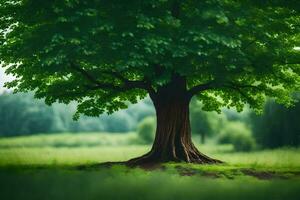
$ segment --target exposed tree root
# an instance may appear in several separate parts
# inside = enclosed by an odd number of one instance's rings
[[[159,154],[152,151],[142,156],[135,158],[132,159],[126,162],[126,165],[131,166],[139,166],[144,167],[142,166],[157,165],[162,163],[171,162],[181,162],[185,163],[204,164],[222,164],[223,162],[219,160],[211,158],[201,153],[196,149],[195,150],[187,152],[184,158],[181,158],[175,155],[169,156],[168,157],[164,156],[156,156]]]
[[[82,165],[77,168],[81,170],[92,169],[101,167],[105,168],[109,168],[115,165],[121,165],[126,166],[132,168],[138,167],[147,170],[156,170],[158,169],[162,170],[165,168],[162,164],[170,162],[183,163],[205,164],[222,164],[223,162],[219,160],[211,158],[197,151],[197,154],[193,153],[192,155],[191,153],[191,158],[188,163],[186,160],[184,160],[180,159],[176,157],[177,158],[165,158],[154,156],[157,154],[154,154],[151,150],[150,152],[142,156],[128,160],[129,161],[117,162],[107,162],[91,165]]]

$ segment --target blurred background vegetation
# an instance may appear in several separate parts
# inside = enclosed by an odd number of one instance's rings
[[[148,98],[135,105],[130,105],[128,109],[117,112],[111,115],[102,115],[96,118],[86,117],[82,117],[77,121],[73,121],[72,117],[75,111],[76,107],[75,103],[67,105],[55,104],[51,107],[44,104],[43,100],[34,99],[33,94],[29,93],[25,93],[13,94],[9,92],[3,92],[0,96],[0,137],[2,137],[1,147],[7,147],[8,143],[5,143],[5,137],[33,135],[38,134],[43,136],[36,137],[32,137],[29,143],[24,142],[24,140],[14,140],[16,146],[47,146],[61,147],[115,145],[152,144],[154,137],[156,123],[154,107]],[[190,106],[191,123],[194,141],[197,143],[222,144],[231,144],[234,151],[249,151],[268,148],[275,148],[287,146],[294,147],[299,146],[300,142],[300,102],[291,108],[285,108],[270,100],[266,104],[263,114],[259,116],[252,112],[249,108],[245,108],[243,112],[239,113],[233,110],[223,109],[222,113],[208,112],[202,111],[200,102],[193,100]],[[63,133],[59,138],[54,133]],[[84,135],[89,133],[89,137],[84,138]],[[53,136],[46,136],[51,133]]]

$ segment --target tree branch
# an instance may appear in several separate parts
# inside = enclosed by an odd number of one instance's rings
[[[215,80],[208,83],[202,84],[195,86],[188,91],[189,96],[191,97],[195,95],[199,92],[200,92],[211,89],[226,88],[238,90],[240,93],[244,93],[240,90],[246,88],[250,88],[254,89],[258,91],[262,91],[263,90],[261,87],[253,85],[244,85],[232,82],[232,81],[227,82],[219,83]]]
[[[233,85],[229,85],[225,87],[236,91],[243,97],[243,98],[247,100],[247,102],[254,104],[255,102],[256,101],[249,96],[243,91],[242,92],[241,87],[237,87]],[[252,86],[251,87],[252,89]]]
[[[92,85],[84,85],[88,88],[92,90],[100,89],[104,89],[117,90],[121,92],[122,92],[133,89],[143,89],[147,91],[150,95],[154,95],[156,93],[155,92],[151,85],[145,80],[129,80],[127,79],[119,73],[112,71],[101,71],[101,73],[105,73],[117,78],[118,79],[122,82],[122,85],[117,85],[113,83],[106,83],[98,81],[91,73],[79,67],[75,64],[71,63],[70,67],[85,77]]]
[[[90,82],[95,84],[99,84],[100,82],[92,75],[88,72],[82,68],[78,67],[75,63],[71,62],[70,65],[70,67],[82,75]]]
[[[249,48],[250,46],[258,41],[257,37],[256,39],[253,40],[249,42],[243,47],[242,46],[242,50],[245,50]]]
[[[258,86],[254,85],[245,85],[237,83],[231,81],[229,82],[228,82],[230,87],[235,86],[233,87],[242,88],[250,88],[260,91],[262,91],[262,88]]]
[[[204,91],[206,90],[215,88],[216,84],[215,86],[216,82],[214,81],[212,81],[204,84],[200,84],[193,87],[189,90],[188,91],[188,95],[191,97],[195,95],[199,92]]]
[[[104,71],[106,70],[100,70],[102,71],[98,71],[101,73],[110,75],[124,82],[128,81],[128,79],[127,79],[122,75],[120,75],[122,74],[114,71],[108,70]]]

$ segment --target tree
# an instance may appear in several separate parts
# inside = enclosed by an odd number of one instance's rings
[[[192,100],[190,108],[191,128],[193,134],[199,134],[201,139],[201,143],[204,144],[206,140],[206,137],[220,132],[227,120],[225,114],[221,113],[222,114],[218,114],[214,112],[206,112],[202,110],[202,104],[195,100]]]
[[[14,94],[10,92],[6,92],[0,95],[0,136],[9,136],[46,133],[51,133],[70,132],[74,133],[79,132],[121,132],[125,133],[136,129],[139,122],[144,117],[149,116],[153,116],[154,109],[153,109],[152,105],[143,100],[136,104],[131,106],[126,110],[121,110],[109,116],[104,114],[99,117],[92,117],[84,116],[76,121],[72,120],[72,116],[76,111],[76,103],[71,103],[67,105],[55,103],[50,107],[44,104],[43,100],[35,99],[32,93],[24,93]]]
[[[153,117],[146,117],[140,122],[137,128],[137,133],[141,142],[148,144],[149,144],[153,143],[155,134],[155,126],[156,128],[155,122],[155,118]]]
[[[44,105],[43,101],[37,100],[33,101],[31,94],[24,94],[12,95],[8,93],[3,93],[5,94],[0,95],[0,136],[4,136],[25,135],[39,133],[48,133],[53,132],[53,129],[55,129],[54,113],[54,109],[50,107]]]
[[[0,56],[7,72],[18,78],[6,85],[17,92],[34,90],[36,98],[44,98],[48,104],[58,101],[64,103],[75,101],[79,103],[75,119],[81,114],[96,116],[104,112],[110,113],[127,107],[127,102],[135,103],[149,94],[155,107],[157,119],[156,137],[151,151],[145,155],[129,161],[132,165],[151,162],[180,161],[199,163],[215,163],[219,161],[200,153],[192,143],[189,116],[189,102],[194,95],[204,104],[203,109],[220,111],[221,107],[236,107],[238,111],[243,109],[244,104],[248,104],[256,111],[261,110],[266,96],[272,96],[279,102],[288,106],[293,103],[290,93],[299,87],[299,51],[292,49],[300,44],[299,33],[299,0],[276,0],[272,1],[262,0],[212,0],[204,1],[190,0],[186,1],[176,0],[123,1],[119,0],[66,0],[62,1],[50,0],[46,1],[30,0],[2,0],[0,8],[2,15],[0,24],[1,32]]]
[[[256,116],[255,114],[251,114],[252,124],[252,129],[255,137],[257,141],[262,147],[267,148],[273,148],[285,146],[300,146],[300,127],[299,125],[300,103],[297,103],[296,106],[291,109],[287,109],[280,105],[279,105],[272,101],[268,101],[265,107],[263,116]],[[298,98],[300,97],[298,92]]]
[[[203,112],[201,108],[196,108],[198,109],[192,109],[191,112],[191,128],[193,132],[200,135],[201,139],[201,143],[204,144],[206,140],[206,136],[211,134],[212,127],[210,126],[209,119],[207,114]]]

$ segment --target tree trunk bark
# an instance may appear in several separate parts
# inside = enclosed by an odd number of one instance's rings
[[[156,97],[157,98],[152,99],[156,110],[157,122],[156,136],[151,151],[140,157],[128,161],[129,164],[136,165],[140,165],[150,163],[170,162],[171,161],[176,162],[199,163],[203,164],[210,163],[220,163],[221,161],[211,158],[199,152],[196,148],[191,139],[191,132],[189,114],[189,106],[190,98],[186,94],[184,88],[182,91],[175,83],[174,87],[167,87],[161,90]]]

